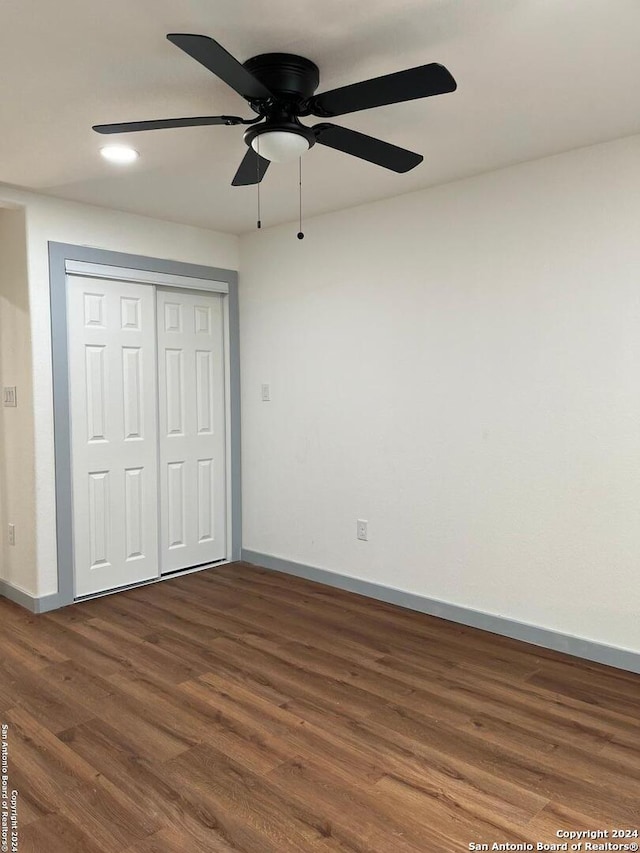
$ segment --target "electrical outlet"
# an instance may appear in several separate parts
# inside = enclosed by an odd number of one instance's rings
[[[8,544],[11,546],[15,546],[15,525],[9,522],[8,527]]]
[[[357,540],[368,541],[368,520],[357,519]]]
[[[265,401],[270,401],[270,384],[264,383],[261,387],[261,397],[262,401],[267,402]]]

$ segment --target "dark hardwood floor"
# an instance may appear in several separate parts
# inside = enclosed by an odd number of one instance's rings
[[[470,850],[470,843],[558,843],[557,830],[640,828],[640,677],[301,580],[236,563],[36,616],[0,598],[0,722],[8,725],[10,787],[19,791],[20,853],[183,853],[187,851],[278,853],[331,850],[434,853]]]

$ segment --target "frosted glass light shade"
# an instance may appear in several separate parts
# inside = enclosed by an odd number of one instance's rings
[[[284,162],[297,159],[309,149],[309,143],[305,137],[297,133],[279,130],[262,132],[251,140],[251,146],[261,157],[274,162]]]

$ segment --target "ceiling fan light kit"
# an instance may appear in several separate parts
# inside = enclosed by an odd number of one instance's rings
[[[92,128],[98,133],[109,134],[169,128],[211,125],[249,125],[244,134],[247,151],[232,181],[233,186],[255,185],[261,182],[271,162],[285,162],[298,159],[316,143],[326,146],[398,173],[404,173],[416,167],[424,159],[421,155],[358,132],[324,121],[311,127],[302,124],[300,118],[312,115],[325,119],[358,111],[451,92],[457,88],[455,80],[444,66],[432,63],[316,94],[320,76],[317,65],[305,57],[281,53],[261,54],[241,63],[209,36],[191,34],[168,34],[166,38],[217,76],[244,98],[257,117],[248,119],[236,116],[205,116],[99,125]]]
[[[271,162],[281,163],[297,159],[310,148],[313,142],[295,130],[281,128],[256,132],[250,143],[255,152]]]

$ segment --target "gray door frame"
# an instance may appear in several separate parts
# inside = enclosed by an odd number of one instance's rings
[[[49,598],[47,610],[74,603],[73,530],[72,503],[71,450],[67,337],[67,306],[66,291],[67,261],[83,262],[162,275],[171,275],[208,281],[215,282],[225,282],[228,286],[229,348],[229,408],[230,430],[229,442],[230,462],[231,560],[239,560],[241,553],[242,510],[241,495],[240,384],[238,282],[238,275],[236,271],[49,241],[50,307],[51,311],[56,511],[58,594]],[[203,289],[201,281],[196,287]]]

